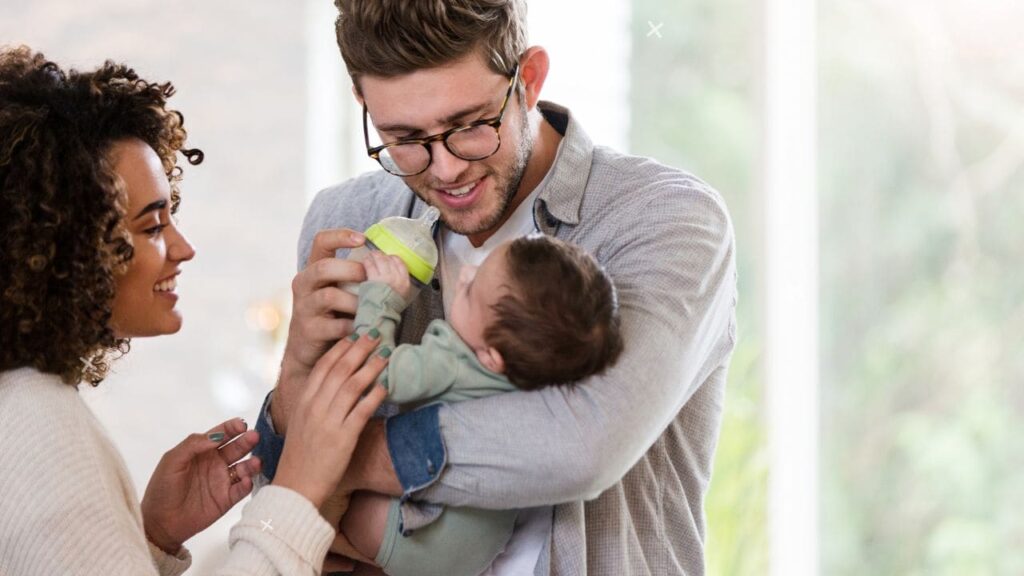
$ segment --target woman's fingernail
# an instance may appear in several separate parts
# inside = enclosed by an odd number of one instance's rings
[[[371,328],[373,329],[369,330],[368,334],[372,339],[376,339],[380,337],[380,333],[378,329],[376,328]]]
[[[223,440],[225,436],[224,433],[218,432],[214,433],[212,433],[208,435],[209,440],[213,442],[219,442]]]
[[[352,241],[359,242],[363,241],[363,235],[360,233],[356,232],[352,232],[350,236]]]
[[[378,353],[379,356],[383,358],[389,358],[392,353],[392,350],[388,347],[383,347]]]
[[[353,342],[359,339],[360,337],[358,333],[353,332],[352,334],[347,337],[348,340]]]

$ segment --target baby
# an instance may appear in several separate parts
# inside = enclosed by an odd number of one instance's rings
[[[533,234],[496,247],[478,269],[470,266],[462,268],[447,320],[433,320],[419,344],[395,347],[380,381],[387,389],[389,402],[415,406],[430,401],[460,401],[518,389],[531,390],[554,384],[567,384],[600,373],[613,364],[623,349],[614,285],[594,259],[577,247],[547,236]],[[504,548],[512,532],[517,511],[446,508],[434,522],[407,535],[400,532],[400,501],[382,496],[357,493],[340,525],[344,534],[362,555],[373,559],[391,576],[421,574],[469,575],[481,573]],[[355,333],[378,329],[382,347],[393,348],[396,326],[413,293],[407,269],[399,258],[372,251],[364,261],[368,280],[360,286]]]

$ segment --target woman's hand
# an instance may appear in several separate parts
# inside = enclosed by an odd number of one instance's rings
[[[169,554],[176,555],[184,542],[216,521],[252,490],[252,477],[260,471],[260,461],[255,457],[240,461],[258,442],[258,433],[246,430],[247,426],[242,419],[232,419],[203,434],[193,434],[165,454],[158,464],[146,489],[141,505],[145,531],[151,542]]]
[[[361,432],[369,419],[385,397],[385,389],[374,383],[386,364],[386,358],[378,354],[367,360],[379,341],[366,335],[354,341],[349,338],[340,341],[319,360],[310,374],[293,413],[283,451],[273,484],[294,490],[308,498],[319,510],[334,492],[347,468]]]

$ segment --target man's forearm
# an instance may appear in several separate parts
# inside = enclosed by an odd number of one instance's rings
[[[342,491],[366,490],[399,497],[403,492],[402,487],[392,463],[387,443],[384,419],[374,418],[368,423],[361,436],[341,485]],[[271,482],[276,474],[277,465],[283,451],[284,437],[277,425],[277,417],[273,415],[277,405],[279,388],[268,394],[257,420],[256,429],[260,434],[260,438],[253,452],[263,462],[263,475]]]
[[[294,399],[298,392],[301,383],[308,375],[309,371],[295,367],[288,360],[286,355],[283,361],[278,380],[273,393],[274,400],[270,406],[270,413],[273,423],[273,427],[281,437],[286,434],[288,421]]]
[[[347,472],[342,481],[342,488],[347,491],[366,490],[392,496],[400,496],[403,492],[402,486],[395,471],[388,448],[384,419],[375,418],[369,422],[361,435]]]

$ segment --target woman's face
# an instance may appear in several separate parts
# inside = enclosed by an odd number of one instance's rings
[[[178,229],[170,215],[170,186],[159,157],[149,145],[138,139],[128,139],[114,144],[109,152],[115,171],[124,182],[127,192],[127,211],[123,223],[132,238],[134,253],[126,272],[116,278],[116,289],[110,326],[120,338],[150,336],[175,333],[180,329],[182,321],[181,313],[176,309],[176,278],[180,271],[180,265],[194,256],[195,251]]]

